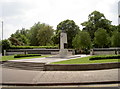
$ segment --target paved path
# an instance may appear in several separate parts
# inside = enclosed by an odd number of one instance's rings
[[[6,68],[2,68],[2,80],[3,78],[2,82],[5,83],[15,83],[19,84],[21,83],[28,84],[32,84],[49,83],[77,83],[94,82],[101,82],[114,81],[118,81],[118,70],[120,69],[116,69],[102,70],[86,71],[38,71],[26,70],[10,69]]]
[[[89,55],[75,55],[70,58],[58,58],[54,57],[56,58],[52,57],[48,57],[38,58],[27,59],[13,60],[9,60],[11,61],[24,62],[43,62],[48,64],[49,63],[53,62],[62,61],[66,60],[73,59],[77,58],[91,56]]]

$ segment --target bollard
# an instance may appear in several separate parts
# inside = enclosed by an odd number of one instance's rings
[[[6,56],[6,50],[4,50],[4,56]]]

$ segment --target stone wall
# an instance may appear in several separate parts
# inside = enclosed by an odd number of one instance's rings
[[[46,64],[45,67],[45,71],[76,71],[89,70],[94,70],[107,69],[116,68],[120,68],[120,63],[116,62],[118,63],[103,63],[89,64]]]
[[[92,48],[90,54],[93,55],[111,55],[120,54],[120,48],[94,48],[93,50]]]
[[[24,53],[31,54],[53,54],[51,55],[56,54],[60,53],[59,52],[59,49],[8,49],[10,50],[6,50],[5,55],[9,55],[20,54],[26,54]],[[74,50],[73,49],[69,49],[69,52],[74,52]]]

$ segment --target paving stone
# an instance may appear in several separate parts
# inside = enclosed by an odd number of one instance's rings
[[[8,83],[32,83],[33,78],[38,74],[38,71],[30,71],[22,70],[12,69],[2,68],[2,82],[5,83],[3,82]]]
[[[118,70],[120,69],[115,69],[103,70],[81,71],[36,71],[26,70],[10,69],[6,68],[2,68],[2,73],[3,77],[2,75],[3,81],[1,82],[6,83],[30,83],[34,84],[45,83],[74,83],[91,82],[95,82],[112,81],[118,81]]]

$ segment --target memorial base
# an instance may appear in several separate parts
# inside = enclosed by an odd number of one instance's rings
[[[59,53],[59,57],[63,58],[67,56],[68,56],[68,49],[60,49]]]
[[[46,58],[52,58],[65,59],[69,59],[82,57],[79,55],[75,55],[71,52],[68,51],[68,49],[60,49],[59,53],[60,54],[49,57]]]

